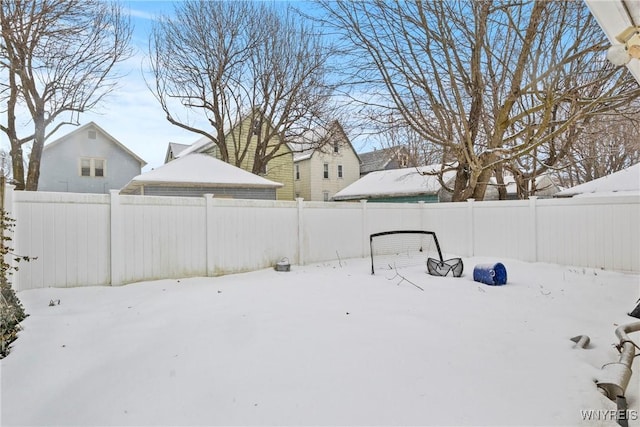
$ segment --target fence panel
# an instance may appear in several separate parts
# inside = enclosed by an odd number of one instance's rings
[[[211,230],[209,234],[209,275],[217,275],[249,271],[274,266],[276,262],[286,257],[294,264],[297,259],[297,206],[295,202],[210,199],[210,215],[206,223]]]
[[[369,255],[369,234],[382,231],[409,229],[435,231],[445,256],[491,256],[640,273],[640,196],[615,197],[425,204],[288,202],[202,198],[145,196],[121,196],[115,191],[108,195],[8,191],[5,207],[17,222],[11,241],[16,253],[39,258],[29,263],[21,263],[13,281],[15,289],[120,284],[145,280],[226,274],[270,267],[286,256],[293,265]]]
[[[22,262],[18,264],[19,270],[15,274],[15,281],[19,289],[102,285],[110,282],[109,195],[81,195],[61,193],[50,193],[16,192],[11,195],[13,204],[11,214],[17,221],[12,243],[16,254],[38,257],[30,262]]]
[[[640,216],[639,197],[614,197],[605,198],[579,198],[567,200],[538,200],[537,218],[538,228],[538,261],[568,265],[636,272],[640,271],[640,226],[638,220]]]
[[[206,275],[206,242],[205,201],[200,198],[151,196],[118,196],[120,200],[119,209],[122,247],[117,251],[122,267],[122,283],[128,283],[136,281],[169,278],[175,278]]]
[[[410,203],[367,203],[367,210],[368,232],[370,234],[386,231],[395,230],[409,230],[414,229],[419,230],[423,230],[422,204]]]
[[[362,257],[364,248],[363,229],[363,208],[361,203],[339,203],[305,202],[303,210],[303,250],[305,263],[318,262],[343,258]]]
[[[487,202],[473,202],[473,253],[485,256],[506,257],[527,260],[531,260],[532,256],[530,249],[533,244],[530,232],[534,218],[530,218],[529,201],[487,201]]]
[[[425,203],[422,209],[421,229],[435,232],[438,238],[444,258],[450,258],[456,256],[469,256],[468,246],[469,244],[468,238],[469,234],[468,214],[468,207],[467,203]]]

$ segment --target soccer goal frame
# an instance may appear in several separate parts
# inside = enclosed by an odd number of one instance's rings
[[[436,249],[440,264],[444,262],[440,246],[436,235],[434,231],[414,230],[394,230],[392,231],[386,231],[382,232],[374,233],[370,235],[370,246],[371,268],[371,274],[374,275],[375,273],[375,268],[374,259],[376,255],[374,248],[374,241],[376,238],[380,238],[384,236],[397,235],[428,235],[432,237],[435,244]],[[426,257],[423,261],[426,262]]]

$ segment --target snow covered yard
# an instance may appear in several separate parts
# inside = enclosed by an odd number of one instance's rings
[[[467,258],[462,279],[429,277],[421,266],[400,272],[424,292],[390,271],[370,275],[369,259],[353,259],[293,268],[291,272],[268,270],[222,277],[156,281],[113,287],[32,290],[18,293],[30,316],[9,357],[0,361],[2,425],[512,425],[616,425],[615,421],[582,421],[587,411],[612,410],[616,406],[598,392],[593,380],[603,364],[617,360],[615,327],[638,320],[627,316],[639,295],[639,276],[611,272],[505,260]],[[508,270],[508,285],[494,288],[471,280],[475,264],[502,261]],[[637,411],[640,404],[640,363],[636,360],[627,394],[630,411]],[[572,349],[571,336],[587,333],[592,341],[588,349]]]

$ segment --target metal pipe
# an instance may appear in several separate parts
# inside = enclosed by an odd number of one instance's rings
[[[640,322],[633,323],[619,326],[615,331],[616,336],[619,338],[620,342],[617,346],[620,352],[619,361],[603,365],[600,378],[596,381],[598,388],[611,400],[615,401],[618,396],[624,396],[628,384],[632,373],[631,367],[635,354],[636,344],[630,340],[628,334],[634,332],[640,331]]]
[[[575,344],[573,348],[585,348],[589,345],[590,341],[590,338],[586,335],[579,335],[572,338],[571,339]]]

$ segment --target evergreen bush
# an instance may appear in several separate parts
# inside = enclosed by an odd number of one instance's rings
[[[13,271],[17,271],[18,267],[10,264],[7,260],[11,259],[17,263],[21,261],[29,261],[31,257],[15,255],[7,244],[12,239],[6,234],[14,225],[14,220],[8,217],[5,211],[0,209],[0,231],[1,235],[0,254],[0,359],[5,357],[9,352],[11,343],[17,338],[17,334],[20,329],[20,323],[27,315],[20,301],[11,286],[10,277]]]

